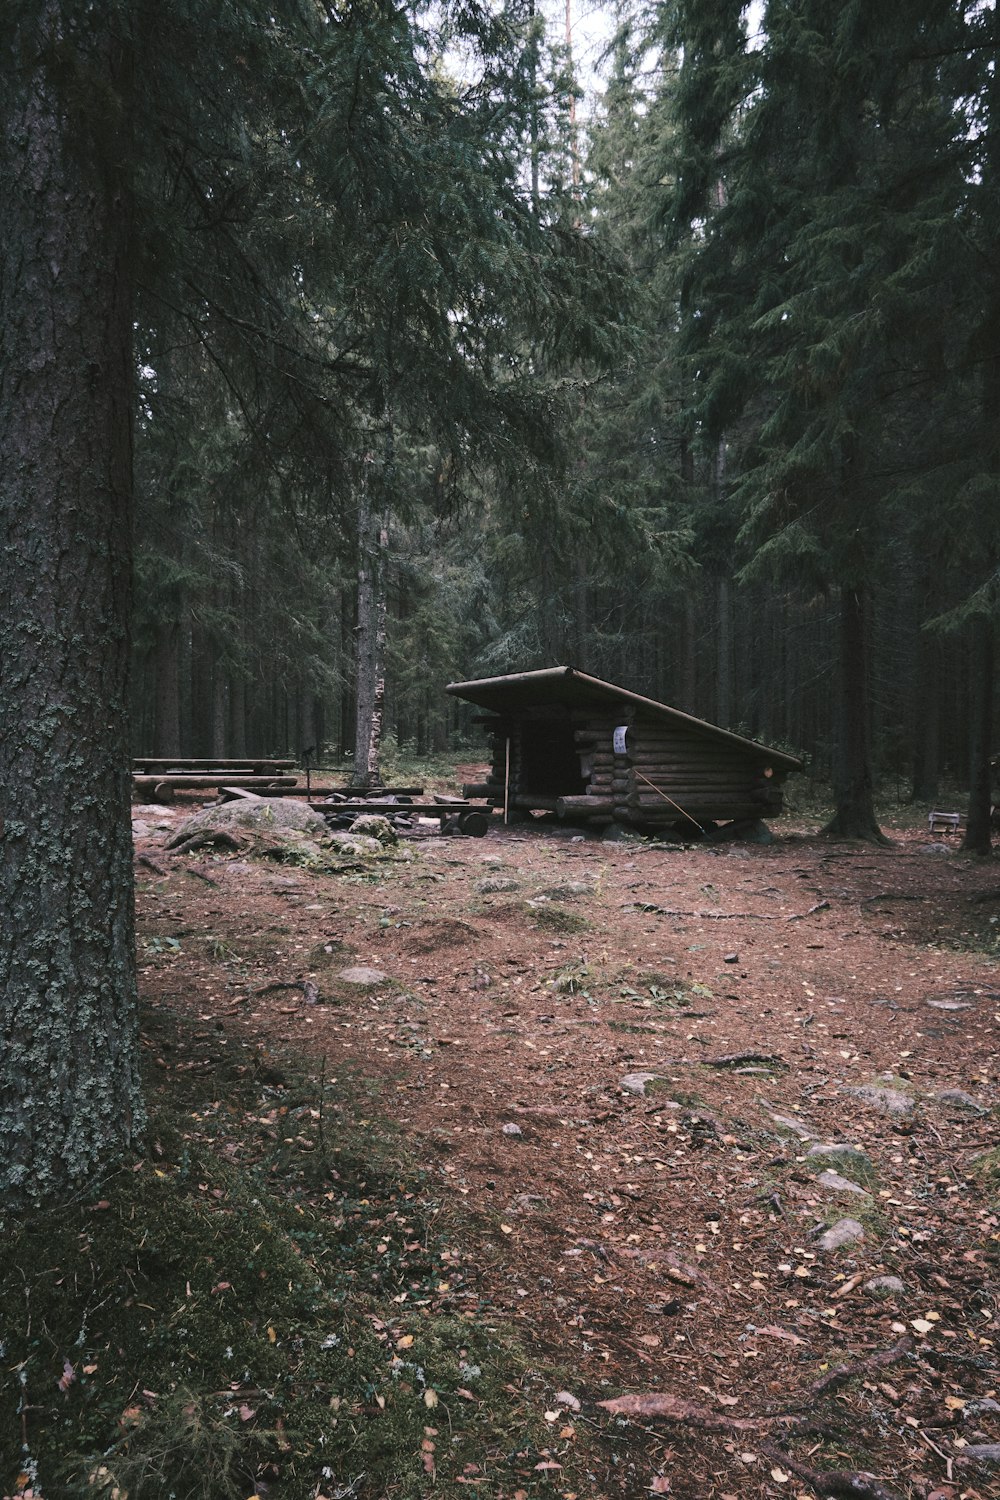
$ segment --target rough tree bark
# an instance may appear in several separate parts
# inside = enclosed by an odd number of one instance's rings
[[[356,700],[354,765],[350,786],[361,791],[382,786],[380,762],[384,710],[385,674],[387,560],[389,516],[385,510],[373,504],[369,488],[366,484],[362,490],[359,513],[358,620],[356,631]]]
[[[156,629],[154,660],[155,690],[154,747],[157,757],[179,756],[181,748],[180,717],[180,627],[176,620],[158,622]]]
[[[869,639],[866,594],[859,587],[843,586],[840,597],[840,631],[837,747],[834,769],[835,814],[822,832],[834,837],[855,838],[881,843],[888,842],[879,827],[875,814],[871,748]]]
[[[990,579],[990,612],[978,612],[971,620],[970,789],[964,849],[977,854],[989,854],[991,850],[992,753],[993,706],[995,665],[995,613],[997,605],[997,553],[996,532],[987,527],[982,561],[984,574]],[[983,361],[981,419],[985,465],[993,476],[1000,476],[1000,440],[997,433],[1000,420],[1000,355],[997,351],[1000,334],[1000,303],[992,307],[986,322],[985,348],[989,351]],[[1000,112],[1000,85],[994,76],[991,89]]]
[[[0,182],[4,243],[0,266],[0,816],[0,1198],[11,1207],[58,1201],[129,1147],[144,1124],[139,1081],[133,910],[127,682],[131,540],[131,310],[128,201],[124,186],[127,56],[91,7],[68,0],[45,0],[9,16],[0,75]]]
[[[916,692],[914,701],[912,800],[933,802],[938,798],[940,758],[940,726],[942,655],[940,638],[918,627],[916,642]],[[920,600],[925,612],[930,608],[930,586],[922,580]]]
[[[992,618],[982,614],[974,617],[971,626],[970,670],[971,686],[969,713],[970,751],[970,785],[966,829],[962,847],[966,852],[989,855],[992,843],[991,826],[992,772],[990,755],[992,738],[994,659],[994,631]]]

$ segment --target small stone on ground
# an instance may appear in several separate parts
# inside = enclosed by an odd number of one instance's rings
[[[819,1247],[822,1251],[829,1252],[863,1241],[865,1237],[865,1233],[863,1225],[857,1221],[849,1218],[843,1218],[836,1223],[821,1236],[818,1242]]]
[[[344,983],[361,988],[374,988],[386,982],[388,977],[384,972],[368,967],[359,966],[347,968],[339,972],[337,978]]]

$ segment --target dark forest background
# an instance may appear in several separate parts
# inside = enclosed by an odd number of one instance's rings
[[[134,675],[134,748],[159,755],[350,754],[354,741],[360,573],[373,578],[385,625],[387,736],[417,756],[478,743],[468,712],[442,693],[447,681],[566,662],[807,758],[814,776],[833,779],[847,824],[865,825],[872,777],[888,774],[922,800],[988,780],[997,596],[1000,375],[997,23],[994,7],[951,0],[768,3],[759,14],[720,0],[610,6],[601,96],[587,106],[563,22],[519,0],[500,11],[315,7],[311,27],[259,23],[248,6],[203,82],[203,104],[141,157],[149,234],[141,268],[137,407],[138,577]]]

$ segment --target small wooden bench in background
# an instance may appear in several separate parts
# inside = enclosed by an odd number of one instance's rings
[[[959,812],[946,812],[935,810],[930,812],[928,819],[928,824],[930,833],[960,832],[963,820],[963,814]]]

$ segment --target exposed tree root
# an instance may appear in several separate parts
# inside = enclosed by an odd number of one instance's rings
[[[659,1418],[691,1426],[701,1431],[731,1434],[754,1432],[780,1425],[800,1425],[802,1419],[795,1416],[779,1416],[748,1418],[743,1419],[728,1417],[683,1398],[664,1393],[650,1393],[628,1395],[599,1402],[598,1406],[614,1415],[641,1418]]]
[[[912,1350],[912,1341],[909,1336],[905,1336],[890,1348],[836,1367],[808,1388],[806,1395],[810,1400],[837,1388],[856,1376],[876,1370],[896,1362]]]
[[[269,983],[253,991],[255,997],[288,990],[300,990],[307,1004],[317,1004],[320,1000],[320,994],[317,986],[311,979],[284,982],[280,981]]]
[[[660,1392],[628,1395],[599,1402],[598,1406],[614,1415],[641,1419],[658,1418],[691,1427],[702,1432],[735,1435],[750,1433],[763,1434],[791,1428],[799,1432],[823,1430],[807,1415],[783,1413],[747,1418],[728,1417],[683,1398]],[[887,1487],[875,1476],[864,1471],[837,1470],[819,1471],[802,1464],[772,1442],[764,1440],[759,1443],[762,1451],[814,1489],[817,1495],[830,1500],[901,1500],[899,1493]],[[890,1348],[837,1367],[811,1386],[806,1393],[811,1400],[836,1388],[857,1375],[879,1369],[904,1357],[913,1346],[910,1337],[904,1337]]]
[[[864,1471],[833,1470],[818,1471],[800,1463],[775,1445],[762,1442],[761,1449],[768,1457],[788,1470],[815,1491],[817,1495],[832,1500],[902,1500],[899,1492],[887,1487],[875,1476]]]
[[[785,1068],[789,1067],[784,1059],[775,1054],[750,1051],[727,1054],[704,1060],[704,1065],[719,1068],[726,1068],[757,1064],[777,1065]]]
[[[199,831],[185,838],[169,840],[167,847],[174,854],[187,854],[200,847],[211,846],[237,851],[244,847],[243,843],[223,829]]]

